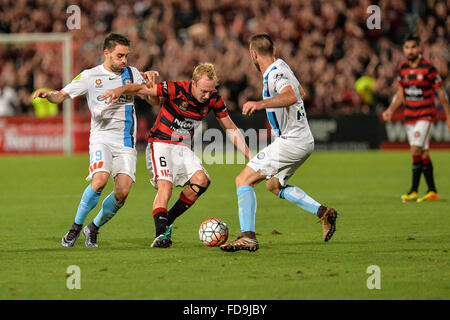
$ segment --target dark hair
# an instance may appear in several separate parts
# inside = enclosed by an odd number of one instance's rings
[[[251,37],[250,42],[250,50],[254,50],[260,54],[265,56],[274,54],[274,46],[273,42],[268,34],[264,33],[259,33],[261,34],[256,34]]]
[[[130,46],[130,40],[121,34],[111,33],[105,38],[104,43],[103,50],[107,49],[111,51],[114,50],[115,46],[118,44],[126,46]]]
[[[403,44],[404,44],[408,41],[415,41],[417,44],[418,46],[420,43],[420,37],[416,34],[408,34],[404,39]]]

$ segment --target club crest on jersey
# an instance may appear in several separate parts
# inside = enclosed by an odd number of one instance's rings
[[[100,78],[97,78],[95,81],[95,87],[98,88],[103,88],[102,81]]]
[[[182,101],[181,104],[181,108],[184,110],[186,110],[187,106],[188,108],[189,103],[186,101]]]
[[[257,158],[260,160],[261,160],[265,157],[265,153],[263,152],[261,152],[257,154]]]
[[[423,74],[419,73],[417,76],[417,80],[419,81],[423,81],[423,77],[424,79]]]

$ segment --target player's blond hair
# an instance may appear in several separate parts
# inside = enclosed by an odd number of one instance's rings
[[[196,66],[193,72],[192,79],[192,80],[196,82],[199,80],[205,75],[209,78],[207,79],[213,80],[215,81],[217,86],[219,80],[214,69],[214,65],[206,62],[207,63],[202,63]]]

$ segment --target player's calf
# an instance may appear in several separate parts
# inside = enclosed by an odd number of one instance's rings
[[[191,178],[189,185],[185,187],[183,191],[181,192],[178,200],[177,201],[168,212],[168,221],[167,223],[169,226],[173,224],[176,219],[189,209],[202,194],[206,191],[210,184],[210,181],[204,173],[196,176],[201,178]]]

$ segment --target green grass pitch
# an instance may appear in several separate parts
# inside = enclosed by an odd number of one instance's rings
[[[88,155],[60,156],[4,156],[0,158],[1,177],[0,212],[0,299],[149,299],[153,300],[210,299],[218,300],[227,299],[285,300],[312,299],[450,299],[449,241],[450,219],[450,151],[432,151],[436,182],[442,200],[431,203],[401,203],[399,196],[409,188],[411,167],[409,153],[405,151],[335,152],[316,151],[291,179],[289,183],[297,185],[318,201],[338,209],[337,232],[327,244],[321,240],[321,227],[315,216],[267,192],[263,183],[256,187],[258,203],[256,226],[261,249],[254,253],[246,252],[226,253],[217,248],[207,248],[198,240],[198,227],[206,218],[219,217],[230,226],[230,239],[234,240],[239,235],[239,227],[234,178],[245,165],[205,165],[213,180],[210,188],[194,206],[175,223],[172,247],[168,249],[150,248],[154,233],[152,203],[156,192],[149,183],[143,154],[139,155],[137,178],[126,204],[113,219],[100,229],[99,248],[85,248],[83,235],[73,248],[62,248],[59,242],[72,223],[82,193],[87,184],[84,179],[87,173]],[[70,290],[66,286],[68,277],[67,268],[72,265],[80,266],[82,288]],[[380,289],[368,290],[367,281],[370,276],[366,269],[373,264],[380,268]],[[87,224],[95,217],[104,198],[113,189],[111,180],[103,193],[100,202],[87,218]],[[424,194],[426,185],[422,176],[420,195]],[[179,188],[174,190],[171,205],[180,192]]]

